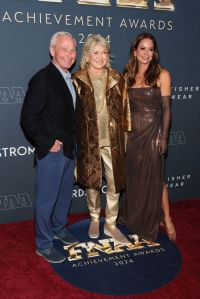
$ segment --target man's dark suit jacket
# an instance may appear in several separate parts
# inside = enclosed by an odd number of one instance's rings
[[[24,130],[27,135],[31,140],[36,150],[36,154],[39,159],[43,158],[49,151],[49,150],[53,145],[56,139],[57,139],[63,142],[63,147],[64,155],[73,160],[75,127],[75,114],[72,97],[67,85],[62,75],[52,62],[49,65],[42,69],[33,76],[29,83],[21,114],[21,123]]]

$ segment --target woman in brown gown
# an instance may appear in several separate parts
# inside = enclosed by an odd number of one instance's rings
[[[141,238],[152,241],[156,240],[157,235],[162,215],[162,206],[163,208],[163,222],[166,228],[173,224],[167,209],[168,198],[163,196],[163,191],[166,187],[164,184],[164,155],[167,149],[167,141],[170,122],[170,109],[171,81],[169,72],[159,65],[159,54],[157,44],[155,39],[150,33],[140,33],[133,43],[130,50],[130,57],[125,74],[127,81],[132,120],[132,132],[128,132],[127,151],[127,183],[125,197],[125,201],[120,212],[120,219],[127,224],[127,227]]]

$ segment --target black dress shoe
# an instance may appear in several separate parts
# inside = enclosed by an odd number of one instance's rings
[[[60,240],[63,244],[68,245],[74,245],[79,243],[78,239],[71,234],[67,229],[63,235],[54,235],[54,239],[56,239]]]
[[[62,263],[66,258],[65,256],[58,251],[53,247],[50,247],[46,249],[38,249],[37,247],[36,252],[39,256],[45,257],[44,258],[44,259],[51,263]]]

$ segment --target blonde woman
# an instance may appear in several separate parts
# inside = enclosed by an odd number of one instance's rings
[[[78,96],[77,101],[77,138],[78,142],[77,165],[77,181],[86,188],[87,202],[91,220],[89,228],[89,234],[90,238],[99,238],[100,200],[100,192],[102,184],[102,173],[104,172],[107,184],[105,218],[104,233],[120,243],[128,243],[127,239],[116,226],[116,221],[118,214],[120,191],[125,188],[125,148],[124,131],[130,130],[129,109],[126,93],[126,86],[123,76],[111,68],[110,59],[110,47],[106,39],[99,35],[90,35],[85,42],[80,63],[80,70],[73,75],[73,79]]]

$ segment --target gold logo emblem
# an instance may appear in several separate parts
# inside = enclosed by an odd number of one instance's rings
[[[147,9],[148,7],[148,0],[116,0],[116,3],[117,7],[121,7],[138,8]],[[158,0],[158,2],[154,1],[154,9],[159,10],[168,10],[172,11],[176,8],[174,8],[173,0]],[[77,0],[78,5],[79,4],[90,5],[94,5],[109,6],[111,5],[111,1],[109,0]]]
[[[116,6],[119,7],[137,8],[148,9],[148,0],[116,0]],[[175,10],[175,8],[173,2],[175,0],[159,0],[157,1],[158,2],[154,1],[154,9],[159,10],[164,10],[171,11]],[[77,4],[90,5],[109,6],[111,6],[111,1],[109,0],[76,0]],[[37,1],[43,2],[47,2],[62,3],[62,0],[39,0]]]
[[[145,248],[151,248],[160,246],[160,243],[151,242],[146,240],[136,241],[134,235],[129,235],[129,236],[132,241],[133,242],[127,243],[129,244],[124,245],[117,243],[112,239],[104,239],[98,240],[98,243],[90,242],[92,241],[80,243],[76,245],[65,245],[64,248],[66,252],[67,250],[68,256],[68,261],[76,261],[80,260],[84,258],[85,254],[87,258],[98,257],[99,257],[101,252],[105,254],[109,255],[117,253],[123,253]]]

